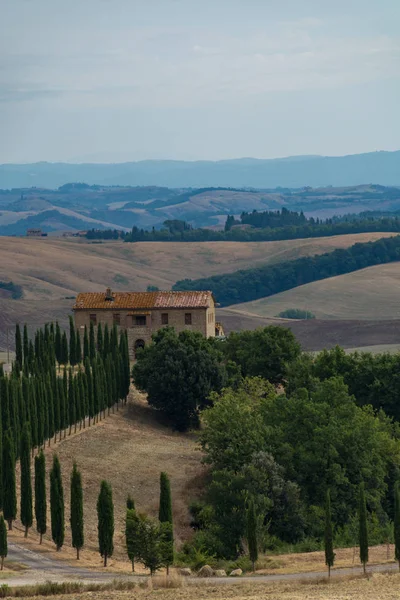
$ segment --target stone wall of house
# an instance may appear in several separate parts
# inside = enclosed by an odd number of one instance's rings
[[[215,337],[215,306],[209,308],[173,309],[129,310],[120,310],[116,311],[111,308],[106,310],[75,310],[75,324],[77,329],[83,334],[85,325],[89,330],[91,319],[91,315],[96,315],[96,324],[101,323],[103,327],[107,324],[109,328],[112,328],[115,321],[114,315],[118,314],[119,327],[126,329],[128,333],[128,342],[131,361],[135,359],[135,348],[137,344],[142,345],[147,345],[151,340],[152,334],[161,328],[167,325],[175,328],[178,333],[185,330],[197,331],[206,337]],[[136,317],[141,315],[146,316],[146,325],[136,325]],[[191,314],[191,324],[186,324],[185,314]],[[165,323],[166,317],[162,315],[168,315],[168,323]]]

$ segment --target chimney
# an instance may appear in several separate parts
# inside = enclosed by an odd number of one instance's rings
[[[109,287],[107,287],[105,296],[105,300],[108,301],[112,301],[114,300],[111,288]]]

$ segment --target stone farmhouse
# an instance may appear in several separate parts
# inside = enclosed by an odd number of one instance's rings
[[[145,292],[114,292],[108,287],[105,292],[97,292],[79,293],[74,306],[75,324],[78,330],[83,333],[85,326],[89,329],[91,322],[94,326],[107,324],[110,329],[114,325],[127,330],[130,353],[130,358],[134,359],[138,348],[142,348],[151,341],[152,334],[161,328],[167,326],[173,326],[178,333],[185,330],[197,331],[206,337],[211,337],[223,335],[222,326],[215,320],[215,311],[216,303],[211,291],[167,291]]]

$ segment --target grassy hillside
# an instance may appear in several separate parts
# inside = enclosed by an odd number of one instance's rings
[[[156,414],[135,391],[127,406],[96,425],[76,433],[46,449],[46,468],[50,471],[53,451],[59,456],[63,476],[65,503],[66,547],[62,554],[73,558],[73,549],[67,550],[71,543],[69,520],[70,501],[69,494],[72,465],[76,461],[82,473],[84,497],[85,547],[81,560],[89,559],[100,566],[101,560],[98,551],[96,503],[102,479],[106,479],[112,485],[115,517],[114,560],[126,560],[124,537],[124,522],[126,511],[126,497],[129,492],[134,497],[137,509],[156,517],[158,513],[159,489],[159,477],[162,470],[169,474],[171,481],[175,534],[178,545],[190,535],[188,505],[192,499],[197,497],[202,483],[203,466],[195,435],[177,433],[158,423]],[[51,533],[49,526],[45,539],[45,546],[52,550]],[[29,538],[37,538],[33,530]]]
[[[241,312],[266,317],[274,317],[282,311],[289,308],[298,308],[311,311],[318,319],[387,319],[400,318],[400,262],[371,267],[352,273],[315,282],[266,298],[251,302],[235,305],[235,312]]]

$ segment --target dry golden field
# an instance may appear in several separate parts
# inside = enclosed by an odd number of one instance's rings
[[[345,248],[357,242],[371,241],[393,234],[387,233],[370,233],[303,240],[245,243],[231,242],[179,243],[141,243],[131,244],[119,242],[89,243],[85,240],[52,238],[37,239],[0,237],[0,281],[11,281],[22,286],[24,297],[20,300],[10,300],[0,290],[0,349],[6,349],[6,328],[13,329],[16,322],[28,323],[33,330],[51,320],[58,320],[65,326],[75,295],[80,291],[98,291],[109,285],[116,290],[145,290],[148,285],[155,285],[162,289],[169,289],[178,280],[184,278],[194,278],[235,271],[274,262],[331,251],[337,248]]]
[[[400,587],[400,574],[372,574],[368,577],[346,577],[338,579],[333,579],[329,584],[325,578],[315,582],[299,581],[276,583],[258,583],[255,577],[254,582],[242,582],[218,584],[203,580],[198,583],[171,589],[165,589],[162,578],[156,577],[153,585],[144,585],[131,590],[123,591],[94,591],[64,596],[53,596],[54,600],[68,599],[73,600],[209,600],[357,600],[398,600]],[[42,596],[35,596],[36,600],[41,600]]]
[[[270,297],[246,303],[236,305],[231,307],[235,312],[266,317],[274,317],[282,311],[289,308],[298,308],[310,311],[319,319],[361,319],[376,320],[400,318],[400,263],[391,263],[371,267],[355,272],[304,285]]]
[[[10,280],[23,286],[25,300],[39,300],[58,299],[82,290],[95,291],[108,285],[120,290],[144,290],[148,284],[167,289],[178,279],[203,277],[252,267],[263,264],[331,251],[336,248],[345,248],[357,242],[371,241],[394,235],[389,233],[370,233],[301,240],[241,243],[237,242],[171,243],[152,242],[131,244],[120,242],[91,243],[76,239],[45,238],[39,239],[0,237],[0,280]]]

